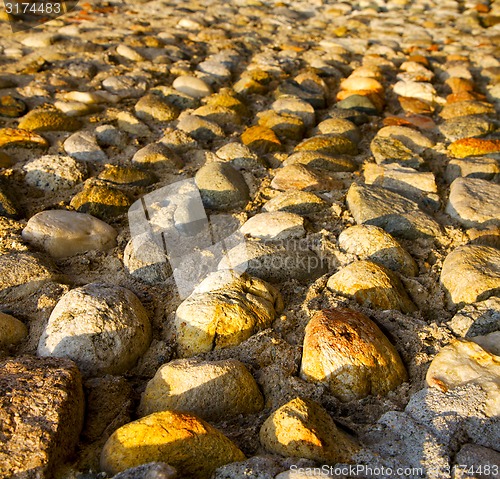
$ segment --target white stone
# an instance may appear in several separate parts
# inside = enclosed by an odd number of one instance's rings
[[[86,131],[78,131],[67,138],[64,142],[63,147],[66,153],[77,160],[86,161],[92,161],[103,162],[107,160],[107,156],[97,143],[96,137],[92,132]]]
[[[91,250],[98,250],[103,251],[114,246],[117,233],[115,229],[106,223],[88,214],[64,210],[45,210],[31,217],[22,233],[23,238],[37,247],[42,248],[55,258],[68,257]]]
[[[142,61],[146,60],[145,59],[138,51],[133,48],[129,46],[124,44],[119,44],[116,50],[118,54],[129,60],[137,62]]]
[[[34,33],[25,37],[21,42],[25,46],[35,48],[39,48],[50,47],[54,42],[56,38],[54,34],[48,33]]]
[[[117,119],[118,127],[122,130],[133,135],[143,137],[148,136],[151,132],[147,125],[146,125],[139,120],[131,113],[127,111],[122,111],[117,114]]]
[[[297,214],[280,211],[262,213],[258,214],[246,221],[243,225],[240,230],[245,235],[247,235],[265,240],[285,240],[291,238],[299,238],[305,236],[304,221],[302,217]]]
[[[433,85],[429,83],[410,81],[399,81],[393,86],[393,90],[397,95],[406,97],[415,98],[432,103],[433,103],[437,100],[437,96],[436,91]]]
[[[306,128],[312,128],[315,123],[315,110],[309,103],[297,97],[291,96],[284,96],[275,101],[272,105],[273,110],[280,114],[285,114],[294,115],[301,118]]]
[[[195,98],[202,98],[210,95],[212,91],[209,85],[204,81],[198,78],[188,75],[176,77],[172,85],[175,89],[183,93]]]

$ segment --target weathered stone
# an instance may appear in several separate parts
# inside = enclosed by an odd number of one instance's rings
[[[264,423],[260,431],[260,440],[262,445],[271,452],[285,456],[292,456],[312,459],[323,463],[334,464],[340,462],[353,463],[353,457],[359,448],[356,442],[348,435],[339,429],[327,412],[318,404],[311,400],[298,397],[285,404],[271,414]]]
[[[281,142],[272,129],[262,126],[253,126],[246,129],[241,136],[241,141],[250,148],[261,154],[265,154],[271,152],[281,150]]]
[[[458,117],[473,115],[495,115],[495,108],[490,104],[485,102],[474,100],[469,100],[467,101],[462,101],[446,104],[441,111],[440,115],[443,119],[447,120]]]
[[[216,152],[217,157],[227,161],[230,161],[233,166],[238,169],[248,169],[252,170],[255,168],[260,168],[266,165],[266,161],[251,151],[247,146],[237,142],[233,142],[225,145],[218,149]]]
[[[0,433],[3,439],[0,444],[0,476],[5,477],[19,477],[48,479],[53,476],[56,470],[68,457],[76,446],[83,422],[84,414],[84,398],[79,370],[73,362],[65,359],[25,357],[5,360],[0,366]]]
[[[256,332],[269,326],[283,307],[281,295],[274,287],[259,279],[244,275],[238,277],[228,271],[220,271],[208,276],[177,309],[174,323],[176,331],[178,351],[181,357],[189,357],[204,352],[236,345],[247,339]]]
[[[135,49],[127,45],[123,44],[119,44],[116,49],[116,52],[120,55],[129,60],[136,62],[140,62],[145,60],[145,58]]]
[[[294,140],[300,140],[303,136],[305,128],[304,124],[301,118],[294,115],[280,114],[272,110],[269,110],[258,114],[258,124],[263,127],[271,129],[280,139],[288,138]]]
[[[217,124],[222,127],[228,128],[232,128],[236,125],[241,124],[241,120],[240,115],[233,110],[227,107],[216,105],[204,105],[191,112],[195,115],[204,118]]]
[[[410,239],[429,236],[433,237],[441,234],[441,229],[438,223],[432,218],[419,209],[417,203],[398,194],[379,187],[359,185],[353,183],[347,194],[347,204],[357,224],[369,224],[381,227],[390,234]]]
[[[210,86],[204,81],[198,78],[191,76],[185,75],[187,76],[181,76],[175,79],[172,85],[175,89],[183,93],[195,98],[202,98],[207,96],[211,94],[212,90]]]
[[[467,383],[477,384],[488,394],[485,406],[485,413],[490,417],[498,416],[500,412],[500,357],[488,351],[475,342],[462,339],[456,339],[446,346],[435,356],[427,372],[426,381],[431,387],[435,387],[445,392]]]
[[[44,148],[48,148],[49,144],[47,140],[41,136],[28,130],[8,128],[2,128],[0,131],[0,147],[15,145]]]
[[[325,170],[333,172],[350,172],[358,170],[358,165],[350,159],[340,155],[331,156],[317,151],[300,151],[290,155],[283,163],[284,166],[295,164],[301,164],[320,170]]]
[[[244,454],[228,439],[224,435],[204,421],[191,414],[172,411],[164,411],[155,413],[123,426],[113,433],[104,446],[101,457],[101,468],[110,475],[123,471],[129,468],[154,461],[164,461],[182,472],[183,476],[188,476],[194,479],[207,479],[215,469],[225,464],[245,459]]]
[[[113,479],[178,479],[177,469],[163,462],[151,462],[143,465],[130,468],[114,476]]]
[[[322,199],[313,193],[297,190],[289,190],[279,194],[264,204],[262,209],[267,212],[280,211],[284,211],[301,215],[305,215],[317,212],[327,207],[327,203]]]
[[[385,138],[389,137],[400,141],[408,148],[417,153],[422,153],[425,149],[434,147],[435,143],[427,137],[415,129],[403,126],[385,126],[376,133],[379,138]]]
[[[419,168],[425,161],[415,152],[403,144],[399,139],[391,137],[381,137],[377,136],[371,141],[370,148],[372,153],[377,163],[378,164],[391,163],[395,163],[412,168]]]
[[[190,136],[199,141],[211,141],[224,136],[224,130],[216,123],[192,114],[182,114],[176,127],[190,135]]]
[[[295,147],[295,151],[309,151],[320,152],[329,155],[337,155],[341,154],[352,155],[356,155],[358,151],[355,143],[345,136],[331,135],[322,135],[307,139],[300,143]]]
[[[474,115],[469,115],[467,116],[453,118],[443,123],[439,126],[439,130],[444,137],[448,140],[453,141],[467,138],[483,136],[493,131],[494,127],[493,123],[485,117]]]
[[[296,116],[301,118],[306,128],[310,128],[314,126],[315,120],[315,112],[313,107],[308,102],[293,96],[283,96],[274,102],[271,107],[273,110],[280,114],[287,114]]]
[[[151,340],[151,329],[147,313],[138,298],[130,291],[122,287],[98,283],[91,283],[70,291],[61,298],[52,312],[46,327],[39,341],[38,352],[39,356],[67,357],[73,359],[86,376],[96,376],[106,374],[120,374],[131,368],[148,347]]]
[[[271,187],[280,190],[291,190],[318,191],[324,191],[342,188],[342,184],[337,180],[327,175],[299,163],[289,164],[277,170],[276,174],[271,183]]]
[[[0,216],[11,218],[18,218],[20,214],[19,210],[16,206],[16,202],[13,200],[9,186],[0,182]]]
[[[82,191],[73,197],[70,204],[76,211],[89,214],[97,217],[105,221],[113,219],[127,212],[128,209],[132,203],[130,199],[123,193],[117,189],[105,186],[87,184]]]
[[[446,325],[458,336],[470,338],[479,335],[483,335],[500,330],[500,298],[490,297],[489,299],[468,305],[462,307]]]
[[[129,186],[149,186],[155,183],[158,179],[153,173],[128,166],[123,166],[107,165],[105,169],[98,175],[98,178],[105,181],[116,185]]]
[[[494,140],[474,138],[462,138],[462,139],[454,141],[448,148],[452,156],[459,158],[464,158],[472,156],[477,156],[500,152],[500,140]]]
[[[327,385],[333,395],[343,401],[350,401],[371,395],[385,395],[407,380],[407,373],[397,351],[380,329],[367,316],[353,310],[339,309],[317,311],[306,327],[300,376],[308,381],[319,382]]]
[[[384,89],[380,82],[373,78],[363,77],[354,77],[352,78],[348,78],[344,80],[340,83],[340,88],[343,90],[352,91],[365,90],[372,91],[376,93],[383,93]]]
[[[476,476],[473,471],[486,471],[480,475],[493,478],[499,474],[494,471],[498,471],[498,466],[500,463],[500,452],[471,443],[467,443],[461,447],[455,457],[455,463],[453,468],[454,474],[453,479],[472,479]]]
[[[447,182],[451,183],[456,179],[460,177],[474,178],[478,178],[486,180],[493,180],[500,175],[500,162],[498,159],[486,157],[469,157],[462,159],[451,159],[448,164],[445,171],[444,176]]]
[[[95,135],[91,132],[85,131],[81,131],[73,134],[64,141],[63,148],[68,155],[78,160],[93,162],[91,161],[103,162],[107,160],[107,156],[98,144]]]
[[[371,225],[358,225],[346,229],[339,235],[338,242],[341,249],[349,253],[357,255],[362,260],[369,260],[382,265],[392,270],[407,276],[414,276],[418,274],[418,267],[416,263],[409,253],[388,233],[381,228]]]
[[[25,112],[27,108],[26,104],[21,100],[14,97],[10,95],[5,95],[0,97],[0,116],[15,118],[22,116]]]
[[[196,185],[199,189],[203,203],[206,207],[218,210],[228,210],[233,209],[239,206],[244,206],[249,200],[249,189],[242,175],[229,164],[220,162],[215,162],[206,165],[199,169],[195,176]]]
[[[407,313],[413,312],[417,309],[408,296],[398,277],[393,272],[381,265],[368,261],[356,261],[343,268],[328,279],[327,287],[334,292],[354,299],[360,304],[366,306],[370,306],[377,309],[395,309]]]
[[[132,162],[139,165],[156,167],[168,169],[177,170],[183,166],[183,162],[179,156],[171,149],[167,146],[160,142],[156,143],[152,143],[142,148],[136,152],[132,158]]]
[[[135,106],[135,111],[138,118],[144,121],[155,121],[166,122],[175,120],[179,114],[179,110],[173,105],[163,100],[161,96],[153,93],[149,93],[140,99]]]
[[[456,304],[464,303],[468,304],[484,300],[493,295],[497,295],[500,290],[500,250],[491,247],[476,245],[468,245],[457,248],[448,255],[443,263],[440,280],[441,283],[447,292],[451,303]]]
[[[360,131],[357,126],[352,122],[346,119],[336,118],[328,118],[317,125],[314,131],[316,134],[331,135],[335,135],[344,136],[348,138],[356,144],[360,143],[361,137]]]
[[[494,224],[500,224],[500,185],[482,179],[474,178],[458,178],[450,185],[450,194],[446,208],[446,212],[465,226],[470,227],[484,227]]]
[[[55,109],[37,109],[29,112],[19,122],[18,128],[24,130],[40,132],[49,131],[74,131],[80,128],[81,124],[80,120],[70,117]]]
[[[10,315],[0,312],[0,349],[14,345],[16,345],[25,339],[28,333],[28,328],[22,322]]]
[[[174,410],[190,412],[208,421],[217,421],[243,414],[250,414],[258,412],[264,407],[264,400],[255,381],[250,373],[242,363],[233,359],[211,362],[188,359],[179,359],[163,365],[149,382],[143,395],[139,410],[141,416],[161,411]]]
[[[393,87],[394,93],[400,96],[414,98],[431,103],[436,102],[437,98],[436,90],[432,84],[423,82],[409,81],[398,81]]]
[[[374,103],[369,96],[362,95],[353,91],[352,93],[344,99],[340,101],[336,104],[337,108],[348,110],[355,110],[368,115],[376,115],[380,113],[380,109]]]
[[[136,98],[143,95],[147,86],[145,79],[142,77],[136,77],[128,75],[122,75],[120,76],[109,76],[102,82],[102,86],[110,93],[117,96],[121,99],[128,98]]]
[[[45,210],[31,217],[22,233],[23,239],[48,252],[52,257],[59,258],[71,256],[91,250],[98,250],[103,251],[114,246],[117,233],[112,227],[102,221],[87,214],[64,210]]]
[[[148,126],[143,123],[135,116],[131,112],[127,111],[121,111],[116,114],[117,125],[119,129],[133,136],[140,137],[147,137],[152,133]]]
[[[242,234],[265,240],[285,240],[293,238],[299,238],[305,236],[304,221],[302,217],[296,214],[281,211],[261,213],[254,216],[245,222],[240,229]]]

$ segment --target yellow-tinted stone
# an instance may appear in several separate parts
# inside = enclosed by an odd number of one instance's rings
[[[127,212],[132,203],[128,197],[119,190],[105,186],[95,185],[86,185],[83,191],[73,197],[70,204],[76,211],[90,214],[106,221]]]
[[[38,109],[31,111],[22,118],[19,123],[19,129],[23,129],[31,131],[75,131],[80,128],[81,122],[76,118],[67,116],[58,110],[46,109]]]
[[[221,126],[228,126],[241,123],[241,119],[238,113],[234,110],[230,108],[219,105],[210,104],[212,105],[204,105],[198,108],[192,112],[193,114],[207,119],[216,123]]]
[[[465,138],[454,141],[448,148],[452,155],[457,158],[463,158],[471,156],[476,156],[500,152],[500,140],[491,139],[469,138]]]
[[[0,151],[0,168],[7,168],[13,165],[14,163],[10,156],[5,153]]]
[[[292,139],[302,139],[305,127],[303,121],[299,117],[292,115],[280,114],[272,110],[269,110],[258,114],[258,121],[259,125],[268,128],[274,131],[278,137],[282,137]]]
[[[268,451],[285,456],[299,457],[306,458],[329,464],[341,462],[351,463],[353,455],[358,452],[359,447],[353,438],[337,428],[336,424],[326,411],[318,404],[311,400],[298,397],[282,406],[267,418],[260,431],[260,442]]]
[[[341,136],[323,135],[310,138],[305,140],[295,147],[295,151],[319,151],[331,155],[340,154],[357,155],[357,147],[355,143],[348,138]]]
[[[101,469],[111,476],[129,468],[152,462],[165,462],[182,472],[183,477],[188,477],[194,479],[208,479],[215,469],[229,463],[244,460],[245,456],[232,442],[216,429],[204,421],[191,414],[172,411],[164,411],[155,413],[125,425],[121,427],[112,434],[104,446],[101,456]]]
[[[241,139],[244,144],[260,153],[265,153],[281,150],[281,143],[274,131],[269,128],[258,126],[252,126],[244,131],[241,136]]]
[[[243,116],[247,114],[248,112],[246,105],[228,91],[222,91],[218,93],[205,98],[204,101],[207,105],[210,105],[228,108]]]
[[[384,89],[380,82],[373,78],[365,77],[353,77],[345,79],[341,82],[340,86],[342,90],[353,91],[368,91],[378,93],[378,94],[383,93]]]
[[[10,315],[0,312],[0,347],[5,346],[14,345],[22,341],[26,337],[28,333],[28,329],[22,322]]]
[[[8,146],[18,144],[24,146],[40,147],[47,148],[49,144],[46,139],[28,130],[7,128],[2,128],[0,131],[0,147]]]

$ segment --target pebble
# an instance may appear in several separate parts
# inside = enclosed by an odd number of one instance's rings
[[[223,160],[230,162],[233,167],[237,169],[243,169],[254,170],[255,168],[260,169],[266,166],[265,160],[251,151],[247,146],[237,142],[233,142],[225,145],[218,149],[216,152],[217,157]]]
[[[9,190],[4,186],[3,188],[0,183],[0,217],[3,216],[9,218],[18,218],[20,214],[19,210],[16,206],[16,202],[12,200]]]
[[[244,460],[245,456],[231,441],[215,428],[192,414],[175,411],[162,411],[150,415],[120,427],[111,435],[105,444],[101,456],[101,469],[111,476],[129,468],[156,461],[164,461],[178,470],[181,470],[183,475],[195,479],[206,479],[219,467],[227,463]],[[147,437],[147,446],[143,445]]]
[[[344,402],[360,399],[370,395],[386,395],[407,380],[408,376],[398,353],[389,340],[373,321],[363,314],[354,310],[338,308],[317,311],[306,326],[300,375],[304,380],[325,384],[333,395]]]
[[[408,81],[399,81],[393,86],[393,90],[395,94],[402,97],[406,97],[418,99],[426,102],[433,103],[437,102],[437,94],[435,89],[433,85],[429,83],[424,82]]]
[[[148,166],[175,171],[180,169],[183,165],[183,161],[171,148],[160,142],[156,143],[151,143],[137,151],[132,158],[132,163],[136,164],[139,166]]]
[[[342,109],[351,110],[355,110],[368,115],[376,115],[380,113],[380,111],[371,99],[370,97],[354,92],[345,98],[340,101],[336,104],[337,108]]]
[[[31,217],[22,232],[23,239],[49,253],[53,258],[63,258],[93,250],[104,251],[114,246],[117,233],[112,227],[102,221],[87,214],[64,210],[45,210]]]
[[[472,100],[467,101],[462,101],[446,104],[440,112],[440,117],[446,120],[464,116],[477,115],[495,115],[495,110],[491,104],[482,101]]]
[[[89,184],[86,184],[83,190],[71,199],[70,206],[79,212],[89,214],[105,221],[112,220],[121,215],[126,213],[132,202],[124,193],[117,189],[105,186]]]
[[[161,366],[153,378],[148,383],[142,397],[139,409],[141,417],[155,412],[173,410],[188,412],[208,421],[218,421],[244,414],[251,414],[259,412],[264,406],[264,400],[255,380],[243,363],[234,359],[215,361],[201,361],[189,359],[178,359]]]
[[[193,114],[200,117],[205,118],[217,124],[222,127],[230,129],[237,125],[241,124],[241,119],[240,115],[233,110],[229,108],[223,106],[215,105],[204,105],[193,111]]]
[[[474,138],[463,138],[453,142],[448,148],[451,154],[452,155],[457,158],[464,158],[472,156],[477,156],[495,153],[500,153],[500,140],[494,140]]]
[[[346,229],[338,236],[338,243],[340,248],[348,253],[355,254],[362,260],[369,260],[401,274],[405,276],[416,276],[418,273],[418,267],[415,261],[409,253],[388,233],[381,228],[371,225],[356,225]]]
[[[136,104],[134,108],[137,117],[144,121],[155,121],[166,122],[175,120],[179,114],[179,110],[173,105],[163,100],[160,96],[153,93],[149,93],[141,98]]]
[[[180,116],[177,128],[189,134],[193,138],[199,141],[204,142],[212,141],[225,136],[223,129],[216,123],[195,115],[193,114],[186,114]]]
[[[118,128],[123,131],[131,135],[141,137],[148,137],[151,132],[147,125],[138,120],[133,114],[127,111],[120,111],[116,116]]]
[[[249,200],[249,190],[244,178],[241,174],[229,164],[220,162],[215,162],[206,165],[199,169],[195,176],[195,182],[200,191],[203,204],[207,207],[212,209],[225,211],[244,206]]]
[[[319,462],[332,464],[341,463],[353,463],[353,457],[359,449],[358,443],[346,433],[339,429],[326,410],[317,403],[309,399],[298,397],[283,405],[271,414],[262,425],[259,435],[262,446],[271,453],[286,456],[308,458]]]
[[[370,149],[374,157],[377,164],[392,163],[397,163],[404,166],[417,169],[424,164],[424,159],[398,139],[391,137],[383,137],[375,136],[370,145]]]
[[[478,178],[456,178],[450,186],[450,192],[448,202],[446,208],[446,213],[467,227],[476,227],[483,228],[493,224],[500,224],[500,185]]]
[[[321,198],[314,193],[297,190],[289,190],[281,193],[265,203],[262,208],[263,211],[268,212],[282,211],[303,215],[312,214],[321,211],[327,207],[327,203]]]
[[[198,78],[188,75],[176,77],[172,85],[172,87],[180,92],[190,96],[194,98],[203,98],[208,96],[212,94],[212,90],[210,86],[204,81]]]
[[[282,244],[278,243],[252,241],[237,245],[228,252],[227,258],[223,259],[219,265],[219,269],[226,269],[230,267],[235,269],[244,268],[247,273],[272,283],[277,283],[293,279],[300,281],[312,281],[326,273],[326,266],[320,257],[305,245],[296,240],[288,240]]]
[[[80,116],[84,116],[94,112],[98,112],[98,107],[91,105],[79,102],[71,102],[55,101],[54,106],[59,110],[68,116],[73,117]]]
[[[456,305],[469,304],[484,300],[493,295],[497,295],[500,290],[500,251],[493,247],[477,245],[467,245],[458,248],[451,252],[444,260],[440,278],[441,284],[447,293],[450,305]]]
[[[0,147],[12,146],[15,145],[35,147],[44,148],[48,148],[49,144],[47,140],[41,136],[37,134],[27,130],[7,128],[2,128],[0,131]]]
[[[303,237],[306,233],[304,226],[304,221],[302,217],[296,214],[282,211],[261,213],[254,216],[245,222],[240,229],[241,233],[256,238],[264,240],[273,240],[277,241]]]
[[[352,122],[348,120],[339,118],[329,118],[319,123],[315,129],[315,134],[330,135],[337,135],[346,137],[350,139],[353,143],[358,144],[361,139],[361,134],[358,127]]]
[[[248,128],[242,133],[241,138],[242,143],[258,153],[259,154],[264,154],[280,150],[282,145],[275,132],[270,128],[262,126],[253,126]]]
[[[433,237],[441,235],[441,227],[434,219],[422,211],[415,202],[396,193],[374,186],[357,185],[353,183],[347,194],[347,204],[357,224],[369,224],[381,227],[390,234],[404,238],[413,239],[420,237]]]
[[[113,479],[178,479],[177,470],[173,467],[163,462],[149,462],[149,463],[127,469],[124,471],[114,476]]]
[[[367,91],[371,91],[379,94],[384,92],[384,88],[380,82],[373,78],[365,77],[350,77],[340,82],[340,87],[342,90],[353,91],[360,91],[358,90]]]
[[[435,144],[433,141],[415,129],[403,126],[385,126],[377,132],[377,136],[383,138],[389,137],[400,141],[408,148],[417,153],[421,153],[428,148],[432,148]]]
[[[358,170],[358,165],[352,160],[341,155],[337,155],[331,156],[320,152],[312,151],[300,151],[290,155],[283,163],[283,166],[287,166],[295,164],[300,164],[319,170],[324,170],[332,172],[350,172]]]
[[[135,49],[129,46],[124,44],[121,44],[117,46],[116,51],[118,54],[129,60],[136,62],[140,62],[145,60],[145,58]]]
[[[361,305],[378,309],[386,310],[393,309],[398,310],[404,313],[410,313],[416,311],[417,309],[408,296],[402,284],[397,275],[390,270],[379,264],[365,260],[353,262],[339,271],[329,278],[327,285],[328,289],[336,293],[349,298],[353,298]]]
[[[239,344],[257,332],[270,326],[272,322],[283,308],[283,304],[280,293],[271,285],[257,278],[245,275],[238,277],[228,271],[220,271],[210,274],[177,309],[174,321],[177,343],[178,354],[182,357],[190,357],[205,352],[225,348]]]
[[[263,127],[271,129],[278,137],[283,140],[286,139],[299,140],[303,137],[305,129],[302,119],[293,115],[279,114],[272,110],[268,110],[258,114],[258,124]]]
[[[18,129],[38,132],[57,131],[73,131],[78,130],[81,126],[81,121],[75,118],[67,116],[58,110],[53,110],[37,109],[31,111],[21,118],[18,125]]]
[[[472,137],[480,137],[486,135],[494,130],[494,126],[491,121],[484,117],[476,115],[469,115],[453,118],[446,121],[439,126],[439,130],[446,139],[450,141],[454,141]]]
[[[15,118],[22,116],[26,112],[27,108],[26,104],[21,100],[10,95],[5,95],[0,97],[0,116]]]
[[[434,110],[434,106],[422,100],[414,98],[399,96],[398,101],[401,107],[405,113],[423,115],[427,115],[432,114]]]
[[[463,339],[456,339],[440,350],[431,363],[427,372],[426,381],[429,386],[437,388],[444,392],[454,389],[466,383],[479,385],[487,396],[484,406],[484,412],[489,417],[497,417],[500,413],[500,357],[490,352],[476,343],[474,337],[474,342]]]
[[[54,43],[56,39],[55,35],[48,33],[34,33],[27,36],[20,41],[25,46],[33,48],[39,48],[50,47]]]
[[[101,83],[105,90],[121,99],[132,98],[137,98],[143,95],[146,90],[147,85],[145,79],[136,77],[122,75],[124,76],[109,76]]]
[[[104,162],[108,159],[106,154],[98,145],[95,134],[89,131],[80,131],[73,134],[66,139],[63,144],[64,151],[71,157],[81,161],[98,162]]]
[[[495,180],[500,174],[500,162],[498,159],[486,157],[468,157],[463,159],[451,159],[446,168],[444,175],[445,180],[449,183],[460,177],[473,178],[477,178],[485,180]]]
[[[83,181],[87,174],[87,168],[69,156],[61,155],[45,155],[37,159],[32,160],[25,164],[23,168],[26,172],[25,180],[30,185],[45,191],[55,191],[70,188]]]
[[[0,312],[0,349],[19,344],[21,342],[27,337],[28,333],[28,329],[25,324],[11,315]]]
[[[95,131],[96,139],[98,143],[101,147],[106,147],[111,146],[122,147],[126,145],[127,141],[126,134],[117,128],[112,125],[107,124],[96,127]]]
[[[306,128],[312,128],[314,125],[316,120],[314,108],[307,102],[297,97],[291,96],[285,96],[278,99],[272,104],[271,108],[279,114],[292,115],[299,117],[303,122]]]
[[[450,330],[457,336],[469,338],[476,336],[488,334],[492,332],[500,330],[500,298],[492,296],[486,300],[464,306],[455,315],[447,324]]]
[[[171,87],[160,85],[155,87],[150,90],[150,94],[156,94],[160,96],[162,100],[171,105],[182,111],[184,110],[197,108],[199,105],[199,99],[194,98],[179,91]]]
[[[271,187],[278,190],[291,190],[318,191],[324,191],[338,189],[342,189],[342,184],[337,180],[327,175],[299,163],[289,164],[278,169],[271,183]]]
[[[65,357],[74,360],[84,376],[98,376],[106,374],[121,374],[129,370],[146,351],[151,340],[151,328],[147,313],[140,301],[131,291],[122,287],[101,283],[90,283],[82,287],[76,288],[61,297],[52,312],[40,339],[37,352],[40,357]]]
[[[39,358],[31,356],[24,356],[5,360],[0,363],[0,433],[3,439],[0,447],[1,469],[3,477],[47,477],[48,471],[56,469],[69,459],[76,447],[84,419],[84,398],[80,373],[74,363],[66,359],[50,358]]]
[[[320,152],[329,155],[341,155],[343,154],[353,156],[358,153],[357,145],[351,140],[345,136],[329,135],[322,135],[309,138],[300,143],[295,147],[295,151],[311,151]]]
[[[149,186],[158,181],[158,178],[151,172],[128,166],[123,166],[107,165],[105,169],[99,174],[97,178],[119,186]]]

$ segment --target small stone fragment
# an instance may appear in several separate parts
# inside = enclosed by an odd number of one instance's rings
[[[483,136],[493,131],[494,127],[493,123],[486,118],[478,115],[469,115],[467,116],[457,117],[446,121],[439,126],[439,130],[446,139],[450,141],[454,141],[467,138]]]
[[[23,239],[46,251],[54,258],[62,258],[92,250],[104,251],[114,246],[117,233],[112,227],[102,221],[87,214],[64,210],[45,210],[31,217],[22,233]]]
[[[422,153],[425,149],[434,147],[435,143],[427,137],[415,129],[403,126],[385,126],[376,133],[379,138],[385,138],[389,137],[400,141],[408,148],[417,153]]]
[[[147,313],[138,298],[130,291],[122,287],[100,283],[91,283],[82,287],[74,289],[62,296],[52,312],[38,345],[38,356],[66,357],[75,361],[85,376],[97,376],[107,374],[122,374],[132,367],[148,347],[151,340],[151,328]]]
[[[131,113],[127,111],[120,111],[116,116],[118,127],[123,131],[132,135],[140,137],[148,137],[151,132],[151,130],[135,116]]]
[[[305,215],[317,212],[327,207],[327,203],[322,199],[313,193],[297,190],[288,190],[279,194],[264,204],[262,209],[267,212],[282,211],[293,213],[301,215]]]
[[[155,183],[157,180],[156,176],[150,172],[141,170],[137,168],[124,166],[107,165],[105,169],[98,176],[99,179],[103,180],[116,185],[131,186],[149,186]]]
[[[264,423],[260,431],[260,441],[264,448],[273,453],[288,457],[302,457],[329,464],[344,463],[353,463],[353,457],[359,448],[355,440],[338,428],[325,409],[312,400],[297,397],[282,406],[271,414]]]
[[[255,168],[260,168],[267,165],[266,164],[265,160],[251,151],[247,146],[237,142],[233,142],[225,145],[218,149],[216,152],[217,157],[227,161],[230,161],[233,166],[238,169],[247,169],[252,170]]]
[[[467,101],[462,101],[446,104],[441,111],[440,115],[443,119],[447,120],[458,117],[473,115],[495,115],[495,108],[490,104],[482,101],[472,100]]]
[[[302,217],[296,214],[282,211],[261,213],[254,216],[245,222],[240,229],[241,233],[264,240],[286,240],[292,238],[299,238],[305,236],[304,221]]]
[[[219,467],[225,464],[246,459],[244,454],[228,439],[216,429],[204,421],[191,414],[173,411],[165,411],[155,413],[125,425],[115,431],[105,444],[101,456],[101,467],[108,475],[114,475],[129,468],[155,461],[164,461],[182,472],[183,476],[195,479],[207,479]]]
[[[283,96],[273,103],[271,108],[279,114],[284,114],[293,115],[301,118],[306,128],[310,128],[314,126],[315,120],[315,110],[309,103],[297,97],[291,96]]]
[[[323,136],[318,136],[307,139],[300,143],[295,147],[295,151],[311,151],[320,152],[329,155],[340,155],[344,154],[349,155],[356,155],[358,151],[355,143],[347,137],[334,135],[321,135]]]
[[[283,139],[285,138],[298,140],[302,138],[305,130],[304,124],[301,118],[294,115],[280,114],[272,110],[269,110],[258,114],[258,122],[260,126],[271,129],[278,137]]]
[[[391,137],[383,137],[375,136],[370,145],[371,152],[373,154],[377,164],[392,163],[397,163],[403,166],[417,169],[424,164],[423,158],[411,149],[406,146],[399,139]]]
[[[10,315],[0,312],[0,349],[14,345],[16,345],[25,339],[28,334],[28,328],[22,322]]]
[[[328,386],[332,394],[344,402],[363,398],[369,395],[386,395],[407,380],[407,373],[397,351],[376,324],[363,314],[353,310],[338,308],[319,311],[314,315],[306,327],[303,348],[303,354],[300,373],[301,377],[309,381],[320,382]]]
[[[500,162],[498,159],[486,157],[470,157],[462,159],[451,159],[448,164],[444,176],[447,182],[451,183],[456,179],[460,177],[474,178],[478,178],[486,180],[493,180],[500,175]]]
[[[1,97],[0,98],[0,116],[15,118],[22,116],[25,112],[27,108],[26,104],[21,100],[11,96],[12,95],[6,95]]]
[[[113,479],[178,479],[177,469],[163,462],[151,462],[143,465],[130,468],[114,476]]]
[[[208,421],[216,421],[243,414],[250,414],[258,412],[264,407],[264,400],[254,379],[243,363],[233,359],[217,361],[201,361],[189,359],[180,359],[168,363],[162,366],[148,383],[142,398],[139,410],[141,417],[155,412],[171,410],[190,412]]]

